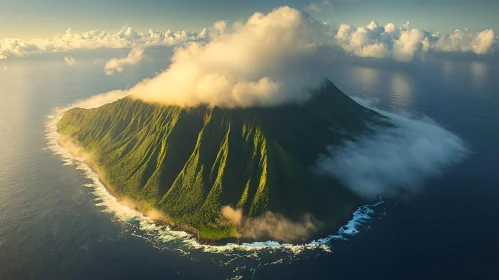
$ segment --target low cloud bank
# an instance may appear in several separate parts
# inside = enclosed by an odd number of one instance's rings
[[[108,61],[105,65],[104,70],[106,75],[114,75],[116,72],[121,73],[127,65],[135,65],[137,64],[143,59],[144,55],[144,49],[140,48],[132,48],[128,55],[126,57],[120,58],[114,58]]]
[[[284,217],[284,216],[270,212],[270,211],[261,216],[253,218],[243,217],[241,209],[234,209],[229,206],[222,207],[222,215],[229,223],[237,226],[240,234],[242,237],[254,239],[267,238],[280,241],[291,242],[301,240],[305,240],[309,237],[321,227],[321,223],[313,218],[311,215],[305,215],[298,221],[293,221]]]
[[[478,55],[484,55],[492,53],[497,47],[497,36],[491,28],[477,32],[471,32],[467,30],[456,30],[453,34],[433,33],[421,29],[409,28],[409,24],[404,24],[400,26],[390,23],[383,25],[373,22],[360,28],[349,24],[341,24],[337,29],[326,23],[322,24],[328,28],[325,37],[315,43],[339,48],[351,55],[363,57],[386,58],[401,61],[409,61],[423,57],[428,53],[474,53]],[[208,42],[223,36],[232,29],[244,28],[248,30],[248,24],[256,23],[255,19],[273,18],[282,21],[282,24],[273,23],[273,26],[285,26],[289,29],[295,28],[299,29],[302,25],[292,18],[292,13],[303,13],[288,7],[281,7],[266,15],[259,13],[255,13],[246,24],[236,21],[231,26],[224,20],[218,21],[210,28],[205,28],[198,32],[189,32],[184,30],[174,31],[168,30],[164,31],[150,30],[143,32],[136,31],[131,27],[124,27],[115,33],[98,30],[93,30],[81,33],[77,33],[69,29],[63,34],[48,38],[25,40],[10,38],[5,38],[0,44],[0,60],[10,57],[24,57],[32,54],[46,52],[65,52],[73,50],[94,49],[144,48],[162,46],[184,46],[194,42],[201,43]],[[315,14],[332,8],[329,1],[313,2],[304,9]],[[265,33],[268,37],[267,42],[274,41],[281,44],[285,49],[290,42],[287,37],[277,32]],[[268,16],[284,10],[288,10],[287,16],[280,18]],[[246,32],[247,38],[242,38],[244,42],[250,42],[256,37]],[[271,23],[267,22],[269,28],[273,28]],[[234,55],[227,52],[228,57]]]
[[[395,127],[381,128],[373,135],[362,138],[355,142],[346,142],[343,147],[331,147],[329,155],[322,155],[317,162],[317,168],[320,173],[334,176],[343,181],[346,186],[356,193],[367,198],[375,198],[380,195],[395,195],[400,192],[407,193],[415,193],[421,189],[426,179],[440,175],[445,167],[460,161],[466,155],[467,150],[462,140],[454,134],[446,130],[430,119],[417,119],[385,112],[379,112],[390,118]]]
[[[129,92],[125,90],[115,90],[113,91],[112,91],[96,95],[89,98],[80,100],[75,102],[71,107],[71,108],[75,107],[79,108],[88,109],[96,108],[109,103],[116,101],[129,95]]]
[[[382,26],[375,22],[371,22],[370,24],[364,27],[356,27],[352,25],[341,24],[335,36],[337,45],[350,54],[361,57],[390,58],[400,61],[410,61],[416,58],[423,58],[426,53],[451,52],[470,52],[480,55],[489,54],[493,52],[497,40],[494,31],[490,29],[479,32],[470,32],[467,30],[457,30],[452,34],[448,35],[439,33],[432,34],[424,30],[409,28],[409,22],[401,26],[397,26],[392,23]]]
[[[5,38],[0,44],[0,60],[10,57],[23,57],[38,53],[47,52],[65,52],[73,50],[92,49],[115,49],[141,47],[170,46],[174,46],[194,41],[203,41],[206,30],[201,32],[173,31],[169,30],[165,31],[151,30],[144,32],[138,32],[130,27],[123,27],[116,33],[109,33],[105,31],[97,30],[93,30],[81,33],[77,33],[69,29],[62,35],[57,35],[52,38],[44,38],[28,40],[24,40],[12,38]]]

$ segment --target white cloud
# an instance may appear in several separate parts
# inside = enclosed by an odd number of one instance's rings
[[[422,56],[426,53],[435,52],[470,52],[481,55],[493,53],[496,41],[496,38],[493,30],[486,30],[476,33],[465,31],[456,30],[453,34],[447,35],[438,33],[432,34],[426,31],[418,29],[409,29],[409,22],[401,26],[396,26],[392,22],[382,27],[375,22],[371,22],[368,26],[356,28],[352,25],[342,24],[339,28],[335,37],[339,46],[348,53],[357,56],[363,57],[386,58],[392,58],[399,61],[409,61]]]
[[[332,7],[331,3],[327,0],[323,0],[325,1],[310,3],[305,9],[306,11],[314,13],[318,13],[322,12],[326,10],[330,10]]]
[[[207,34],[208,32],[206,28],[205,28],[198,34],[198,38],[203,39],[207,37]]]
[[[198,36],[198,33],[194,32],[179,31],[175,32],[170,30],[162,31],[149,30],[146,32],[138,32],[129,27],[124,27],[114,34],[109,33],[104,31],[94,30],[82,33],[76,33],[69,29],[62,35],[57,35],[53,38],[35,39],[27,41],[16,39],[5,38],[0,45],[0,59],[5,59],[9,57],[22,57],[37,53],[48,52],[65,52],[73,50],[86,49],[113,49],[143,47],[166,46],[172,46],[195,41],[201,41],[206,40]]]
[[[372,22],[366,26],[360,27],[344,24],[330,34],[331,40],[326,43],[339,47],[351,55],[363,57],[388,58],[400,61],[408,61],[422,57],[429,53],[445,52],[450,53],[465,52],[483,55],[492,53],[497,47],[497,37],[493,30],[489,29],[478,32],[471,32],[467,30],[456,30],[453,34],[431,33],[420,29],[410,28],[408,23],[400,26],[390,23],[383,26]],[[145,32],[139,32],[130,27],[124,27],[115,33],[96,30],[81,33],[77,33],[69,29],[63,34],[48,38],[25,40],[6,38],[0,44],[0,60],[10,57],[23,57],[33,54],[45,52],[65,52],[73,50],[90,49],[148,48],[158,46],[181,46],[193,42],[206,42],[223,36],[228,32],[233,32],[246,26],[243,22],[237,21],[230,25],[225,21],[218,21],[209,29],[204,28],[201,32],[173,31],[169,30],[165,31],[149,30]],[[313,2],[304,9],[310,12],[322,12],[333,7],[329,1]],[[278,33],[273,35],[279,37]]]
[[[117,59],[118,58],[114,58],[108,61],[105,65],[104,70],[107,76],[108,75],[112,75],[117,72],[120,73],[123,71],[125,66],[129,65],[133,65],[137,64],[143,59],[144,55],[144,49],[140,48],[133,48],[126,57],[121,58]]]
[[[380,195],[394,196],[400,191],[405,194],[417,192],[421,189],[426,179],[439,175],[445,167],[461,160],[467,151],[461,139],[429,119],[416,119],[405,116],[377,111],[389,117],[395,126],[380,129],[373,135],[360,138],[354,142],[346,142],[343,147],[335,147],[330,149],[330,154],[321,156],[317,163],[318,170],[322,173],[331,175],[343,181],[346,186],[356,193],[368,198],[375,198]]]
[[[222,36],[223,36],[224,33],[227,27],[227,22],[223,20],[222,21],[218,21],[214,23],[212,28],[211,29],[209,34],[211,38],[216,38]]]
[[[130,90],[132,95],[149,102],[157,102],[170,105],[187,106],[195,106],[199,104],[207,104],[211,106],[236,107],[257,106],[270,106],[287,102],[301,102],[309,97],[308,86],[313,86],[322,79],[328,66],[331,55],[326,53],[332,45],[324,43],[329,39],[323,24],[312,20],[304,13],[288,7],[281,7],[268,14],[256,13],[250,17],[246,23],[234,24],[232,29],[227,29],[225,24],[216,24],[215,28],[223,32],[223,36],[214,39],[207,43],[194,43],[175,50],[170,67],[165,71],[154,78],[143,81]]]
[[[306,7],[307,12],[308,11],[317,13],[321,12],[321,8],[319,4],[316,3],[312,3],[310,4]]]
[[[68,67],[74,66],[76,63],[76,61],[74,57],[70,56],[66,56],[65,55],[64,60]]]
[[[489,29],[476,33],[471,33],[465,29],[465,31],[457,30],[451,35],[446,35],[438,33],[434,35],[438,40],[433,44],[433,48],[440,51],[451,52],[471,52],[482,55],[491,53],[494,49],[493,48],[496,40],[495,35],[493,30]]]

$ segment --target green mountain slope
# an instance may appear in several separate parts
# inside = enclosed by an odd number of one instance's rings
[[[356,135],[369,133],[368,122],[379,122],[382,118],[376,113],[357,104],[328,81],[303,105],[294,104],[265,108],[210,108],[203,106],[188,109],[179,107],[150,104],[130,98],[125,98],[95,109],[85,109],[75,108],[67,111],[58,123],[58,129],[61,134],[69,136],[87,151],[94,153],[92,164],[98,168],[106,184],[119,196],[126,196],[137,202],[143,211],[153,208],[161,210],[176,223],[193,227],[199,230],[200,238],[217,239],[235,236],[237,229],[224,223],[220,217],[221,208],[226,205],[241,209],[246,217],[256,217],[270,211],[281,214],[290,219],[298,219],[307,212],[324,223],[326,229],[332,229],[348,219],[357,205],[364,201],[341,186],[340,181],[315,175],[312,168],[319,154],[325,153],[327,145],[340,145],[344,139],[354,140]]]

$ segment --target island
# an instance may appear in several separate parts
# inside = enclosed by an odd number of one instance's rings
[[[311,99],[301,104],[292,103],[269,107],[231,108],[200,106],[188,108],[148,103],[130,96],[94,109],[74,108],[66,111],[57,126],[63,144],[69,139],[90,155],[86,160],[98,173],[102,181],[117,198],[131,200],[137,209],[146,214],[153,210],[155,219],[172,227],[193,233],[200,242],[213,244],[274,239],[296,243],[333,232],[349,220],[357,207],[368,202],[342,185],[335,177],[319,175],[314,165],[320,155],[328,153],[328,149],[341,146],[346,140],[353,141],[360,137],[374,132],[373,127],[390,124],[388,119],[352,100],[327,79],[321,86],[311,92]],[[285,219],[291,223],[311,225],[305,234],[281,237],[268,232],[256,233],[246,228],[253,221],[261,221],[264,225]],[[267,222],[264,217],[271,217],[273,221]],[[293,226],[283,230],[294,231]]]

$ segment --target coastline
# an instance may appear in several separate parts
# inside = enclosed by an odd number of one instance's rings
[[[133,207],[122,203],[124,197],[120,196],[110,185],[104,178],[94,162],[87,159],[79,159],[85,164],[96,174],[101,184],[105,187],[106,191],[116,199],[120,204],[136,211],[147,217],[157,224],[165,226],[174,231],[181,231],[196,239],[197,242],[203,245],[210,245],[221,246],[229,244],[236,244],[240,245],[246,242],[257,242],[256,240],[234,237],[215,240],[201,237],[198,230],[192,226],[180,224],[159,218],[155,219],[147,215],[148,210],[141,208],[142,203],[138,201],[131,201],[136,205]],[[79,158],[77,154],[74,154],[70,148],[61,141],[60,137],[63,136],[67,137],[75,142],[72,138],[61,134],[57,132],[58,136],[57,143],[59,146],[67,151],[75,158]],[[167,216],[167,214],[160,210],[154,208],[154,210],[158,211],[163,215]],[[83,150],[80,146],[79,148]]]
[[[265,242],[270,241],[293,245],[307,245],[322,240],[328,240],[336,234],[351,221],[355,218],[355,210],[367,205],[362,203],[354,206],[351,214],[335,226],[328,229],[320,230],[312,234],[306,240],[285,242],[272,240],[258,240],[240,237],[232,237],[219,239],[215,240],[201,237],[199,231],[195,228],[191,226],[177,223],[164,219],[158,218],[156,219],[149,216],[147,212],[151,209],[145,209],[141,208],[142,203],[138,201],[132,201],[135,205],[132,207],[121,202],[125,198],[117,194],[117,193],[104,178],[95,163],[90,160],[79,157],[77,154],[72,153],[71,149],[64,145],[60,138],[62,136],[67,137],[75,143],[74,139],[57,132],[58,136],[57,143],[60,147],[64,149],[75,158],[77,158],[85,164],[97,175],[98,179],[108,193],[116,199],[119,204],[134,210],[149,218],[156,224],[166,226],[171,230],[184,232],[197,241],[200,245],[222,246],[232,244],[241,245],[245,243]],[[154,209],[163,215],[168,217],[167,213],[157,209]],[[83,150],[80,146],[79,148]]]
[[[185,212],[175,212],[176,206],[185,203],[180,200],[171,201],[172,208],[165,208],[158,202],[161,197],[156,197],[143,202],[144,196],[128,190],[128,181],[123,181],[123,176],[127,176],[125,172],[116,178],[112,177],[120,170],[115,170],[113,166],[100,161],[99,146],[93,146],[86,153],[72,136],[71,123],[65,121],[62,125],[60,131],[57,127],[69,109],[76,108],[88,109],[97,107],[117,100],[114,96],[107,98],[105,93],[101,97],[93,97],[88,100],[81,101],[62,109],[56,109],[56,119],[52,122],[55,135],[53,142],[68,154],[70,158],[78,160],[83,167],[88,169],[95,181],[100,187],[103,195],[111,197],[115,204],[123,206],[128,209],[137,213],[158,225],[167,225],[172,231],[176,229],[181,230],[184,234],[188,234],[195,238],[199,243],[223,245],[229,243],[258,243],[276,239],[282,241],[272,241],[276,243],[306,244],[314,243],[316,238],[323,240],[344,231],[345,224],[353,225],[352,220],[355,220],[355,211],[360,207],[369,203],[370,201],[358,199],[353,199],[338,203],[338,207],[324,208],[336,210],[323,211],[315,214],[325,222],[321,223],[320,221],[304,234],[294,235],[295,231],[291,229],[283,229],[294,234],[290,237],[281,237],[270,232],[264,230],[256,236],[252,233],[246,233],[253,230],[251,222],[236,226],[228,226],[219,222],[209,223],[221,216],[222,205],[218,201],[210,211],[210,220],[204,220],[196,221],[195,227],[183,224],[193,222],[189,219],[179,224],[177,220],[184,221],[183,216],[189,214]],[[175,219],[170,219],[167,214],[171,210],[174,214]],[[99,105],[88,101],[96,98],[100,100]],[[304,208],[300,213],[305,214],[307,209],[316,209],[313,207]],[[81,106],[82,103],[93,103],[86,106]],[[121,192],[123,186],[127,186],[127,190]],[[70,148],[62,148],[66,143]],[[154,209],[155,205],[162,210]],[[97,157],[91,156],[93,151]],[[113,185],[112,182],[123,185]],[[308,200],[310,205],[314,200]],[[295,215],[296,221],[301,223]],[[283,236],[290,236],[285,232]],[[240,234],[246,238],[239,238]],[[175,165],[174,161],[168,163]],[[141,187],[136,185],[137,190]],[[291,222],[295,221],[287,219]]]
[[[183,239],[196,248],[203,248],[208,251],[229,250],[240,246],[242,250],[259,249],[276,246],[295,250],[302,248],[322,247],[325,251],[330,251],[329,244],[331,240],[346,240],[359,232],[358,228],[371,220],[372,208],[381,202],[369,204],[369,202],[361,203],[352,206],[350,213],[340,222],[327,228],[323,228],[311,235],[307,239],[293,242],[283,242],[273,241],[269,238],[258,241],[253,239],[239,238],[235,237],[217,240],[205,239],[199,236],[199,231],[193,227],[178,225],[165,221],[152,219],[146,215],[146,211],[142,210],[137,207],[130,207],[120,201],[120,196],[108,185],[103,177],[91,162],[72,152],[61,144],[61,138],[69,137],[59,132],[57,124],[68,110],[75,108],[95,108],[120,99],[127,95],[126,92],[111,92],[78,101],[70,106],[54,108],[53,112],[47,116],[48,120],[46,124],[46,138],[48,142],[48,147],[56,154],[60,156],[65,165],[71,165],[76,164],[78,169],[84,170],[97,186],[95,195],[107,201],[107,199],[112,199],[111,206],[106,201],[103,205],[109,211],[118,215],[117,211],[110,208],[114,205],[124,208],[122,213],[130,212],[124,215],[134,218],[137,213],[159,227],[168,227],[168,235]],[[211,249],[210,245],[215,245]]]
[[[72,157],[88,166],[97,177],[99,181],[108,193],[115,198],[118,203],[123,206],[141,213],[145,217],[149,218],[155,224],[168,227],[171,231],[180,231],[185,233],[190,237],[195,239],[200,245],[223,246],[232,244],[239,245],[266,242],[274,242],[291,245],[295,245],[299,246],[317,243],[323,243],[335,238],[341,232],[344,227],[348,227],[352,221],[356,224],[355,219],[356,212],[363,207],[370,205],[362,202],[352,207],[351,214],[336,225],[328,228],[324,228],[312,234],[306,240],[292,241],[285,242],[266,239],[259,240],[241,237],[231,237],[219,239],[210,239],[201,237],[198,229],[188,225],[180,224],[176,223],[165,218],[154,218],[147,214],[151,209],[145,209],[141,207],[142,202],[132,200],[133,206],[122,202],[125,197],[120,196],[110,185],[105,179],[94,162],[73,152],[73,149],[61,141],[61,137],[66,137],[71,140],[71,144],[76,146],[79,151],[85,153],[84,149],[77,145],[77,141],[66,135],[59,133],[56,128],[57,137],[56,144],[61,148],[67,151]],[[164,217],[168,217],[167,213],[157,209],[153,209],[160,213]],[[354,233],[357,230],[353,229]]]

